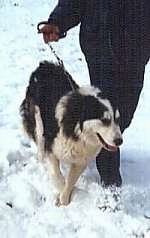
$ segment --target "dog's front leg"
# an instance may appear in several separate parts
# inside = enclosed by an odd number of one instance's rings
[[[64,176],[63,176],[61,171],[60,168],[60,163],[56,156],[52,154],[50,154],[49,157],[50,162],[51,166],[51,173],[53,181],[55,186],[58,190],[60,192],[64,189],[65,181]]]
[[[68,174],[66,179],[65,186],[63,190],[60,194],[56,202],[57,207],[58,206],[63,205],[68,205],[70,202],[71,194],[73,190],[74,186],[78,179],[80,175],[86,167],[86,165],[83,165],[71,164],[71,166]]]

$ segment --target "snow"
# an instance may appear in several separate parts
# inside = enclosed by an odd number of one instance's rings
[[[91,238],[132,238],[136,237],[141,238],[150,238],[150,165],[150,142],[149,138],[150,128],[149,120],[150,116],[150,96],[149,92],[150,88],[150,64],[146,65],[145,78],[145,83],[135,115],[131,125],[124,133],[124,143],[121,149],[121,154],[122,158],[121,167],[123,178],[123,185],[121,189],[114,190],[114,194],[108,189],[102,189],[99,180],[99,176],[95,166],[95,162],[91,163],[78,181],[72,197],[72,202],[66,207],[55,207],[55,200],[57,192],[52,184],[47,163],[43,164],[36,160],[36,148],[34,144],[24,137],[21,126],[21,122],[19,114],[19,105],[24,97],[26,88],[30,74],[35,68],[41,60],[55,60],[48,47],[42,42],[42,36],[37,34],[36,26],[39,21],[46,20],[51,10],[57,2],[56,0],[38,0],[34,1],[28,0],[0,0],[0,15],[1,19],[0,32],[1,39],[0,50],[1,63],[0,64],[0,182],[0,238],[14,238],[18,237],[27,238],[46,238],[50,237],[57,238],[83,238],[88,236]],[[84,57],[81,52],[78,41],[78,27],[69,32],[67,38],[63,39],[59,42],[53,44],[56,51],[63,60],[67,69],[72,75],[77,82],[81,85],[89,83],[89,77]]]

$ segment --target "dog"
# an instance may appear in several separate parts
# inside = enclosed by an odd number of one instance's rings
[[[62,66],[46,61],[45,61],[40,63],[36,70],[31,74],[29,84],[26,91],[26,95],[20,107],[20,112],[24,128],[29,137],[35,141],[37,148],[38,159],[42,160],[47,157],[50,161],[53,180],[59,192],[58,196],[56,200],[56,205],[68,205],[71,199],[71,195],[75,184],[81,174],[87,166],[89,162],[99,154],[102,148],[111,151],[116,151],[123,141],[119,125],[120,117],[119,111],[98,88],[92,86],[80,87],[74,81],[69,73]],[[69,164],[69,170],[65,179],[60,168],[60,162]]]

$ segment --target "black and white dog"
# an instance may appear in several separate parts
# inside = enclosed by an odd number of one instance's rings
[[[63,67],[46,61],[39,64],[39,66],[31,75],[25,98],[21,105],[20,110],[25,130],[29,136],[37,143],[38,156],[39,160],[48,157],[51,163],[52,169],[52,174],[55,183],[59,190],[59,195],[57,199],[57,205],[67,205],[70,201],[71,194],[75,184],[81,173],[87,166],[90,160],[93,160],[103,147],[107,150],[116,151],[122,143],[122,137],[119,125],[119,117],[120,117],[118,109],[113,107],[111,103],[102,93],[99,89],[91,86],[85,87],[79,87],[73,80],[69,73],[65,71]],[[60,162],[68,163],[70,167],[66,180],[60,171]],[[70,87],[73,86],[74,90]]]

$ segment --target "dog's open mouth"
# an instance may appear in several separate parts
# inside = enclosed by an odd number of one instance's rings
[[[105,149],[109,151],[117,151],[118,147],[116,146],[110,145],[104,141],[104,140],[100,134],[98,133],[96,133],[100,141]]]

